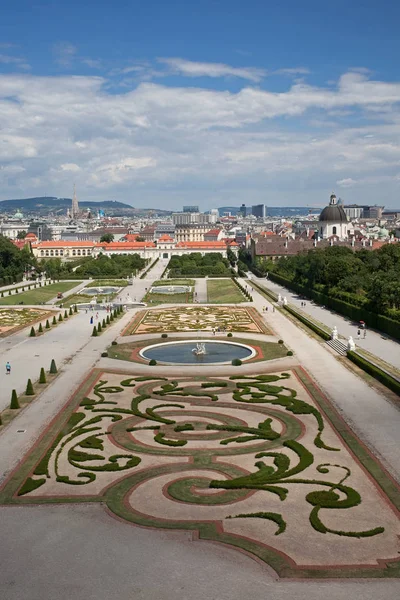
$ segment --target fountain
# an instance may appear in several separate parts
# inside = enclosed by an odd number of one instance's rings
[[[197,343],[196,347],[192,349],[192,352],[197,356],[206,354],[205,344],[203,343]]]
[[[193,339],[182,341],[159,343],[145,347],[138,353],[141,357],[147,360],[155,360],[159,363],[174,365],[174,364],[189,365],[216,364],[230,364],[233,359],[247,360],[252,358],[257,354],[253,347],[241,343],[226,341],[206,340],[207,348],[203,341]]]

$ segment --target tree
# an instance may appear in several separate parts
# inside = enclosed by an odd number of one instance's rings
[[[39,383],[41,384],[45,384],[46,382],[46,377],[44,368],[42,367],[40,371]]]
[[[144,242],[146,241],[144,237],[142,236],[137,236],[136,239],[137,242]]]
[[[35,395],[34,389],[33,386],[31,379],[28,379],[28,380],[25,393],[27,395]]]
[[[100,241],[102,243],[110,243],[114,241],[114,235],[111,233],[106,233],[101,236]]]
[[[57,369],[56,364],[54,359],[52,359],[50,369],[50,374],[55,374],[57,373]]]
[[[18,401],[18,397],[15,389],[13,389],[12,392],[10,405],[10,409],[11,409],[15,410],[20,408],[19,402]]]
[[[19,231],[17,235],[17,239],[20,240],[24,240],[27,234],[27,232],[25,231]]]

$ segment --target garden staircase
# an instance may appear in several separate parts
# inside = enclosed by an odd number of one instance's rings
[[[344,343],[337,339],[331,339],[326,342],[326,343],[339,354],[343,356],[346,356],[347,352],[347,347]]]

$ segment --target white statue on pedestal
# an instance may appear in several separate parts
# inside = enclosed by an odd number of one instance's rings
[[[278,303],[281,303],[282,299],[282,297],[280,293],[278,295]]]
[[[355,343],[352,336],[349,336],[347,344],[347,349],[350,351],[355,351],[356,347]]]
[[[286,306],[287,306],[288,303],[286,295],[283,299],[283,305]]]
[[[331,339],[333,340],[337,340],[338,338],[338,331],[336,326],[334,326],[331,332]]]

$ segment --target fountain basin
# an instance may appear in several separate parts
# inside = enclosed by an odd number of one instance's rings
[[[110,295],[115,293],[119,291],[120,289],[121,288],[108,286],[106,287],[97,287],[85,288],[80,291],[79,294],[94,296],[97,295]]]
[[[170,295],[174,294],[187,293],[191,292],[192,288],[191,286],[183,285],[172,285],[170,286],[166,285],[164,286],[153,286],[150,291],[150,293],[167,294],[171,294]]]
[[[155,360],[166,365],[185,364],[191,365],[230,364],[233,359],[248,360],[256,355],[256,351],[252,347],[239,343],[224,341],[193,339],[191,340],[161,343],[148,346],[142,349],[138,354],[143,358],[147,360]],[[199,343],[205,345],[206,354],[197,354],[193,351]]]

